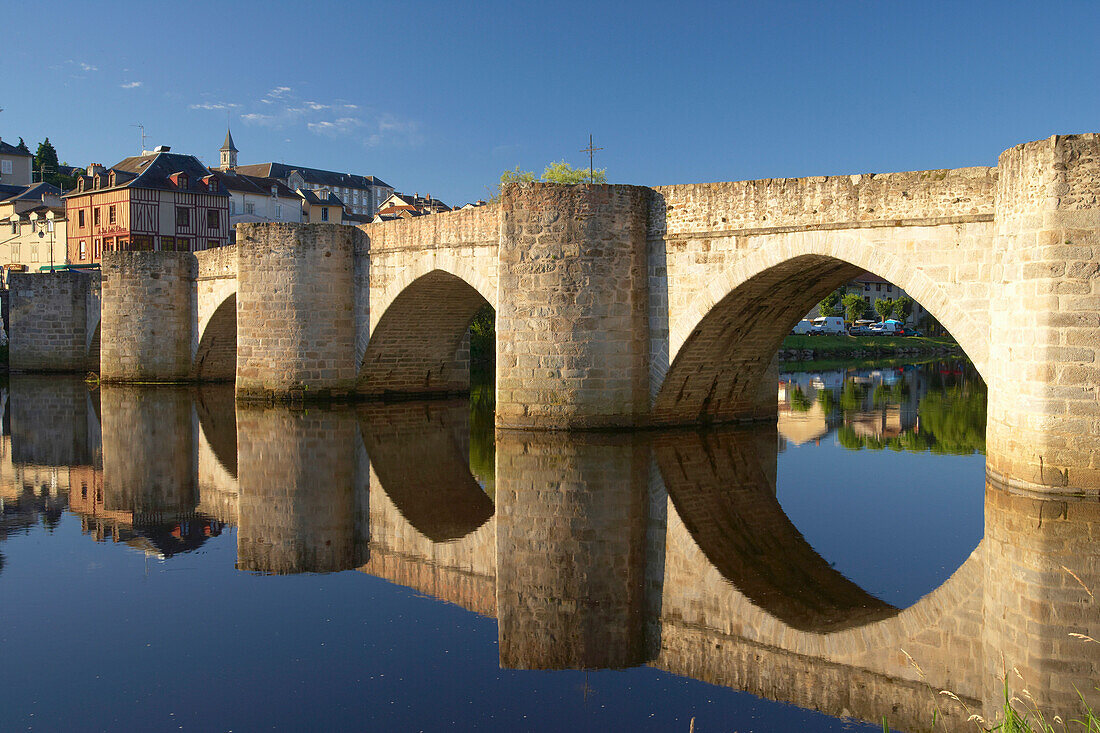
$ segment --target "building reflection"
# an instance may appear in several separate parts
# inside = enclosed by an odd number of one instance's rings
[[[236,525],[238,569],[271,574],[359,570],[497,619],[501,666],[516,669],[617,668],[646,664],[691,678],[823,711],[906,728],[925,727],[937,708],[946,728],[970,729],[969,714],[995,718],[1003,703],[1005,669],[1012,692],[1025,688],[1045,715],[1068,719],[1080,711],[1079,689],[1089,704],[1100,708],[1093,682],[1100,674],[1100,644],[1100,609],[1093,594],[1100,588],[1100,505],[1094,502],[1021,496],[994,485],[985,487],[985,536],[948,580],[907,609],[893,608],[844,577],[810,546],[776,501],[777,430],[736,429],[635,434],[503,432],[488,436],[472,429],[467,401],[406,402],[324,410],[234,404],[227,394],[183,389],[73,388],[14,379],[4,412],[3,481],[4,531],[17,531],[68,505],[96,538],[112,537],[164,556],[199,546],[226,524]],[[470,455],[496,455],[490,482],[470,473]]]

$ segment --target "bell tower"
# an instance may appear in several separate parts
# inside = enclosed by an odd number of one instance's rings
[[[224,169],[234,169],[237,165],[237,153],[239,152],[235,147],[228,127],[225,141],[220,149],[220,166]]]

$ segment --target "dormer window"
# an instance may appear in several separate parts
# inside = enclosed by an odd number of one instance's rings
[[[77,179],[77,192],[84,192],[85,188],[85,178],[82,176]]]
[[[186,173],[178,172],[171,175],[170,179],[177,188],[183,189],[187,189],[188,185],[188,178]]]
[[[112,169],[109,174],[108,183],[108,187],[112,187],[116,186],[116,172]]]
[[[97,174],[93,174],[93,189],[99,189],[101,186],[101,177]]]

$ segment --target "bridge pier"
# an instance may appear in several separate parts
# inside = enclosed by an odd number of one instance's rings
[[[195,327],[195,310],[194,295],[197,265],[194,255],[184,252],[153,251],[149,252],[104,252],[102,262],[102,299],[100,380],[104,382],[163,382],[186,381],[191,375],[193,334]]]
[[[357,249],[366,249],[364,234],[356,228],[336,225],[239,224],[238,230],[237,358],[236,389],[237,399],[315,399],[353,394],[356,383],[356,328],[355,261]]]
[[[90,351],[91,333],[98,318],[98,277],[76,272],[53,272],[49,273],[11,273],[9,362],[12,371],[62,372],[79,373],[98,370],[98,354]]]
[[[562,185],[534,183],[504,188],[499,256],[499,298],[496,322],[497,346],[497,425],[502,428],[549,429],[633,427],[644,423],[649,409],[648,283],[646,261],[646,230],[649,188],[619,185]]]
[[[994,240],[995,262],[990,271],[989,402],[987,437],[987,467],[992,480],[1025,491],[1100,494],[1100,408],[1100,134],[1059,136],[1014,147],[999,156]]]

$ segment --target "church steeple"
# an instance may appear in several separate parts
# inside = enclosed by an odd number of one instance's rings
[[[225,141],[220,149],[220,164],[223,169],[230,169],[237,167],[237,153],[239,152],[235,147],[231,135],[228,126]]]

